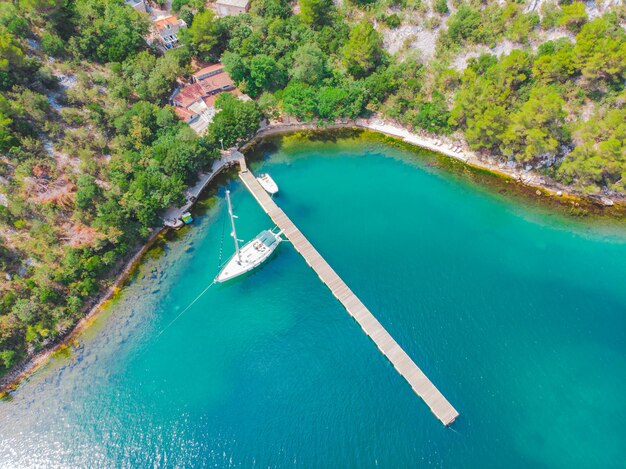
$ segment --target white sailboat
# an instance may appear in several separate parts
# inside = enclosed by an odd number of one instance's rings
[[[269,193],[267,194],[273,195],[278,194],[279,190],[278,186],[268,173],[262,173],[256,178],[265,191]]]
[[[235,226],[235,218],[238,218],[233,214],[230,196],[230,191],[226,190],[226,195],[229,215],[231,220],[232,230],[231,236],[233,237],[235,246],[235,254],[228,260],[215,279],[216,282],[221,283],[239,276],[254,269],[267,260],[279,244],[283,240],[281,236],[282,230],[276,233],[271,230],[263,230],[253,239],[240,248],[239,245],[240,240],[237,238]]]

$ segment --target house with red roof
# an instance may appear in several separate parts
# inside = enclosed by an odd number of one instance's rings
[[[251,99],[239,91],[221,63],[216,63],[202,68],[193,73],[189,83],[173,93],[170,100],[178,117],[187,122],[199,135],[203,134],[216,113],[215,100],[220,93],[228,92],[244,100]]]
[[[162,49],[167,50],[178,47],[179,38],[178,37],[179,30],[183,28],[187,28],[187,25],[184,20],[178,18],[170,15],[156,20],[153,23],[154,35],[153,35],[157,43]]]

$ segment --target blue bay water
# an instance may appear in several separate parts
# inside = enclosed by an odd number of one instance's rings
[[[282,244],[272,260],[248,277],[209,289],[184,315],[175,318],[216,276],[220,248],[231,255],[222,186],[212,207],[197,217],[196,224],[178,239],[167,243],[163,255],[146,259],[135,279],[65,355],[55,358],[0,404],[0,467],[530,467],[547,468],[626,467],[626,232],[589,222],[575,222],[477,186],[466,179],[425,164],[433,158],[368,140],[307,141],[289,137],[252,167],[270,172],[281,188],[278,203],[462,415],[449,429],[442,426],[287,242]],[[237,180],[230,182],[240,238],[250,238],[272,224]]]

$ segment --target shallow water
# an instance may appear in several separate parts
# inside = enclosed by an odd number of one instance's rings
[[[451,428],[444,428],[337,302],[288,243],[282,243],[273,259],[254,274],[229,284],[214,286],[183,315],[174,319],[215,277],[221,244],[226,256],[231,253],[222,187],[217,200],[180,239],[168,242],[162,255],[147,258],[136,279],[67,353],[59,356],[0,404],[0,467],[294,467],[624,467],[626,455],[626,297],[626,234],[617,228],[570,220],[511,199],[426,164],[434,158],[364,140],[306,142],[291,136],[252,168],[269,171],[281,187],[278,203],[462,415]],[[230,182],[240,238],[249,239],[271,223],[238,181]]]

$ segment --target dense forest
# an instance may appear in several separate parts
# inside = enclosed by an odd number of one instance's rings
[[[173,0],[170,8],[190,25],[180,32],[181,48],[162,53],[145,43],[151,26],[148,17],[119,0],[23,0],[0,3],[0,368],[0,374],[71,328],[131,250],[161,224],[163,209],[181,202],[186,185],[217,156],[220,139],[229,147],[254,135],[261,118],[276,119],[286,115],[322,125],[336,120],[378,114],[422,133],[449,136],[485,156],[537,171],[587,194],[626,195],[626,8],[620,1],[589,7],[580,2],[563,1],[393,0],[300,0],[253,0],[249,14],[216,18],[210,3],[199,0]],[[190,75],[192,61],[220,61],[250,101],[242,101],[225,94],[216,101],[220,111],[202,138],[176,117],[167,100],[178,78]]]

